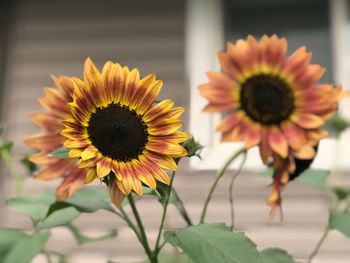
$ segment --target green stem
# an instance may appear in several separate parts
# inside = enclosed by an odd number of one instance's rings
[[[187,211],[182,200],[179,195],[175,189],[174,187],[172,190],[174,195],[175,195],[176,202],[175,205],[177,209],[181,215],[188,225],[188,226],[192,226],[193,224],[189,215],[187,212]]]
[[[143,246],[143,241],[139,232],[137,228],[134,224],[130,219],[122,207],[120,207],[120,210],[122,214],[122,218],[133,231],[135,234],[137,238]]]
[[[2,152],[1,153],[1,158],[3,161],[5,167],[12,180],[16,181],[15,182],[16,188],[16,193],[17,195],[21,195],[23,184],[23,180],[22,176],[17,176],[13,168],[11,161],[11,156],[9,152],[5,151],[4,151]]]
[[[235,179],[237,178],[241,171],[246,161],[247,157],[247,151],[243,152],[243,158],[239,166],[233,175],[232,175],[230,184],[229,189],[230,206],[231,214],[231,230],[235,229],[234,228],[234,204],[233,188]]]
[[[324,232],[320,239],[316,245],[314,249],[308,258],[307,263],[311,263],[314,257],[318,254],[319,250],[326,239],[327,238],[330,231],[330,229],[327,225]]]
[[[226,171],[231,163],[241,154],[245,152],[246,152],[246,148],[243,147],[235,153],[226,161],[222,167],[218,172],[214,180],[206,197],[204,205],[200,218],[200,223],[203,223],[206,215],[207,209],[213,193],[219,181]]]
[[[158,234],[155,246],[154,253],[154,257],[157,258],[160,250],[161,248],[159,245],[160,240],[163,229],[167,211],[168,206],[173,183],[175,176],[175,172],[173,172],[171,178],[170,183],[168,189],[168,193],[166,197],[165,201],[163,205],[163,212],[160,225]]]
[[[157,263],[157,258],[154,258],[153,255],[152,251],[151,251],[149,246],[148,241],[143,224],[137,209],[133,198],[131,194],[129,194],[128,197],[129,202],[136,220],[140,233],[140,238],[141,236],[143,246],[145,250],[145,251],[149,258],[151,263]]]

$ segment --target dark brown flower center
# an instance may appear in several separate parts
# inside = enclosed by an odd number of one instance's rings
[[[137,158],[143,151],[148,140],[148,136],[147,127],[140,116],[135,113],[135,111],[129,109],[128,107],[113,103],[112,103],[105,107],[96,109],[96,112],[91,114],[87,129],[89,137],[92,143],[103,155],[119,161],[126,161]]]
[[[295,107],[294,102],[294,97],[291,89],[288,84],[278,77],[266,75],[258,75],[247,79],[242,85],[240,96],[242,110],[245,111],[248,116],[255,121],[266,125],[279,124],[290,116]]]

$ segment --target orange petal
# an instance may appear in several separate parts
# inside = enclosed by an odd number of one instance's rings
[[[298,125],[303,128],[310,129],[317,128],[324,124],[324,120],[320,117],[316,115],[312,114],[302,113],[298,113],[291,116],[292,121]]]
[[[248,149],[260,143],[261,137],[261,131],[260,126],[252,123],[247,125],[251,126],[246,130],[246,133],[244,139],[245,143],[245,147]]]
[[[66,199],[68,197],[74,194],[75,191],[77,190],[84,184],[86,175],[86,171],[85,169],[75,168],[73,171],[68,174],[58,188],[57,187],[56,196],[57,200],[62,201]]]
[[[202,111],[205,112],[211,113],[212,112],[226,112],[235,108],[237,107],[234,104],[230,103],[227,104],[221,104],[223,105],[215,104],[208,104],[207,107],[206,105]]]
[[[50,152],[62,146],[64,139],[61,135],[57,134],[52,134],[42,133],[33,136],[24,140],[24,143],[34,148],[40,149],[47,152]]]
[[[180,157],[185,156],[187,155],[187,151],[181,145],[167,142],[161,141],[152,141],[147,143],[145,148],[150,151],[155,152],[153,153],[158,153],[171,156],[174,157]]]
[[[234,113],[224,118],[224,120],[218,125],[217,130],[222,132],[226,132],[232,130],[233,127],[241,121],[244,115],[245,114],[241,111]]]
[[[292,149],[299,149],[303,146],[304,146],[307,141],[306,135],[304,130],[298,126],[292,123],[289,122],[283,123],[281,127],[284,135]]]
[[[119,208],[120,208],[122,202],[125,196],[120,190],[115,181],[113,180],[111,184],[108,187],[108,189],[111,200],[116,207]]]
[[[169,112],[172,107],[173,107],[174,103],[172,100],[168,100],[168,99],[160,102],[153,107],[147,111],[145,112],[144,117],[143,119],[146,123],[151,122],[156,119],[161,115],[167,112]]]
[[[280,155],[282,158],[286,158],[288,155],[288,146],[286,138],[283,135],[279,128],[274,126],[275,127],[270,127],[268,131],[268,141],[269,145],[273,151]]]
[[[177,165],[172,157],[170,157],[166,155],[161,155],[147,151],[143,155],[147,157],[146,158],[154,163],[164,169],[176,171],[177,169]]]
[[[41,170],[35,175],[36,179],[43,180],[49,180],[57,178],[65,175],[65,174],[73,165],[72,161],[64,159],[60,159],[62,160],[59,160],[55,163],[51,165],[46,166],[45,168]]]
[[[58,118],[51,114],[47,113],[35,113],[31,115],[31,119],[33,123],[37,125],[39,127],[49,131],[54,131],[60,129],[62,129],[62,120]]]
[[[261,133],[261,138],[259,146],[260,155],[262,160],[264,164],[268,164],[269,160],[272,155],[272,150],[269,145],[268,142],[268,138],[266,128],[263,127]]]
[[[313,159],[316,154],[316,152],[314,148],[310,145],[306,145],[299,150],[295,152],[294,151],[294,156],[299,159]]]

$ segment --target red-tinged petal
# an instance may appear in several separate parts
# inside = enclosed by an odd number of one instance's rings
[[[122,179],[121,183],[123,187],[124,193],[127,195],[129,195],[133,188],[133,171],[130,171],[128,168],[128,164],[126,163],[120,162],[119,165],[119,170],[122,177]],[[119,181],[117,181],[117,182],[119,186]]]
[[[160,116],[156,120],[152,121],[152,126],[160,126],[173,123],[178,122],[178,119],[180,116],[185,110],[183,107],[180,107],[172,109],[170,111]]]
[[[67,171],[72,168],[73,164],[72,161],[64,159],[61,159],[55,163],[47,166],[43,169],[38,172],[35,176],[36,179],[43,180],[49,180],[54,179],[59,177],[64,176]]]
[[[63,123],[62,125],[62,120],[58,118],[51,114],[47,113],[35,113],[31,115],[31,119],[33,123],[37,125],[39,127],[48,131],[55,131],[61,129],[62,129]]]
[[[291,119],[292,121],[301,127],[306,129],[310,129],[317,128],[323,125],[324,124],[324,120],[320,117],[316,115],[312,114],[302,113],[292,114]]]
[[[162,84],[161,81],[157,81],[155,76],[154,74],[150,74],[139,81],[136,88],[137,92],[135,93],[131,99],[130,103],[135,106],[135,110],[140,114],[142,114],[145,109],[150,107],[153,103],[155,99],[158,95],[161,89]]]
[[[245,147],[248,149],[260,143],[261,139],[261,130],[259,126],[255,124],[251,124],[248,126],[250,126],[247,130],[244,139],[245,143]]]
[[[75,191],[79,189],[82,185],[84,185],[86,175],[86,171],[84,169],[76,168],[74,170],[67,175],[63,181],[57,189],[56,194],[56,196],[57,200],[62,201],[66,199],[68,197],[74,194]]]
[[[133,182],[133,191],[139,196],[141,196],[143,194],[143,190],[142,185],[140,180],[134,172],[132,167],[127,165],[127,170],[128,168],[129,174],[133,175],[132,176]]]
[[[166,155],[162,155],[150,152],[146,150],[144,153],[144,156],[150,161],[162,168],[167,170],[171,170],[176,171],[177,169],[177,165],[172,157],[170,157]]]
[[[166,141],[170,143],[180,143],[185,141],[190,137],[188,133],[180,131],[177,131],[169,135],[161,136],[150,136],[149,140],[155,140]]]
[[[162,87],[163,83],[161,80],[155,80],[153,84],[149,85],[143,95],[136,103],[136,112],[137,112],[142,115],[145,114],[147,114],[148,111],[151,107],[159,93]]]
[[[41,152],[34,154],[29,157],[29,160],[34,163],[38,164],[45,165],[56,163],[56,162],[61,159],[50,157],[49,154],[51,152]]]
[[[317,65],[308,65],[306,69],[299,74],[295,80],[297,84],[301,87],[308,87],[312,84],[317,81],[324,75],[325,69],[319,65],[315,64]]]
[[[97,171],[97,176],[100,178],[102,178],[106,176],[110,173],[111,169],[111,159],[105,157],[97,163],[96,167]]]
[[[111,183],[108,187],[108,189],[111,200],[116,207],[119,208],[121,207],[121,204],[125,196],[120,190],[117,184],[113,179]]]
[[[90,136],[86,133],[74,130],[70,128],[66,129],[63,129],[60,134],[64,137],[69,139],[72,140],[81,140],[81,141],[86,139]]]
[[[81,148],[85,147],[89,145],[87,141],[85,140],[78,141],[74,141],[69,139],[67,139],[63,144],[64,147],[69,148]]]
[[[170,184],[170,180],[168,175],[166,171],[159,166],[159,165],[149,158],[147,158],[144,156],[140,156],[140,163],[142,167],[146,168],[149,172],[156,180],[168,185]]]
[[[62,91],[66,101],[68,102],[72,101],[73,86],[72,83],[71,78],[70,78],[66,76],[61,76],[58,78],[52,75],[51,76],[51,77],[56,86]]]
[[[282,157],[282,158],[286,158],[288,155],[288,144],[286,139],[283,135],[283,134],[278,127],[270,127],[268,131],[268,142],[271,149]]]
[[[173,107],[174,103],[172,100],[163,100],[147,111],[146,111],[143,119],[146,123],[151,122],[159,117],[159,116],[164,114],[170,111],[171,108]]]
[[[24,140],[24,143],[34,148],[36,148],[47,152],[51,152],[56,149],[62,146],[64,139],[61,135],[57,134],[38,134]]]
[[[150,135],[157,136],[165,136],[170,135],[174,133],[182,127],[183,122],[178,120],[177,122],[171,123],[167,125],[157,126],[159,127],[154,127],[153,125],[149,128],[147,130]]]
[[[268,164],[269,161],[271,156],[272,156],[272,150],[269,145],[268,140],[268,134],[266,128],[263,127],[261,133],[261,138],[259,146],[260,155],[262,160],[264,164]]]
[[[148,167],[143,167],[141,163],[139,161],[135,160],[133,160],[131,166],[132,167],[137,178],[143,183],[148,186],[152,189],[155,190],[157,185],[156,186],[156,182],[154,178],[149,172],[147,168]]]
[[[149,166],[148,168],[152,174],[155,179],[160,182],[164,184],[168,185],[170,184],[170,180],[169,175],[162,169],[157,168],[159,167],[153,166]]]
[[[203,107],[205,108],[201,111],[210,113],[215,112],[226,112],[236,108],[239,105],[235,105],[231,103],[227,103],[229,104],[224,104],[220,105],[216,104],[210,104],[205,107]]]
[[[180,157],[185,156],[187,155],[187,151],[180,145],[167,142],[155,141],[154,141],[146,144],[146,149],[155,153],[162,154],[174,157]]]
[[[223,89],[219,89],[214,87],[210,84],[202,84],[202,85],[198,87],[202,96],[208,99],[211,103],[216,104],[223,104],[234,103],[234,101],[233,92],[229,90]]]
[[[235,87],[236,82],[226,74],[220,72],[216,72],[210,71],[211,72],[207,72],[206,74],[210,82],[212,87],[220,88],[221,89],[225,89],[231,92],[232,92],[234,85]],[[199,87],[198,85],[198,89],[202,90],[201,85]]]
[[[302,47],[298,49],[288,58],[287,59],[285,65],[284,63],[283,71],[287,72],[288,73],[293,73],[297,71],[301,71],[305,69],[306,66],[310,63],[312,55],[311,53],[306,52],[306,48],[304,47]]]
[[[126,77],[125,84],[126,88],[125,91],[124,96],[121,100],[121,103],[124,105],[130,105],[128,106],[132,109],[135,109],[137,105],[132,103],[133,102],[133,98],[138,91],[137,86],[137,84],[140,80],[140,75],[138,70],[137,69],[133,69]]]
[[[307,143],[307,140],[306,135],[304,130],[298,126],[290,122],[286,122],[281,125],[282,130],[284,135],[287,140],[289,145],[294,149],[299,149]]]
[[[244,113],[241,111],[239,111],[239,112],[228,115],[230,116],[225,117],[223,121],[219,124],[216,130],[224,133],[229,131],[233,129],[234,126],[241,122],[243,117],[244,117]]]
[[[224,72],[228,74],[230,76],[235,80],[238,80],[242,78],[242,73],[238,67],[237,69],[237,65],[234,65],[229,55],[223,52],[218,52],[217,55],[219,62]]]

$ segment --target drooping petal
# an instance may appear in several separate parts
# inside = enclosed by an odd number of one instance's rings
[[[268,133],[268,141],[269,145],[273,151],[280,155],[282,158],[286,158],[288,155],[288,144],[286,139],[283,134],[278,127],[270,127]]]

